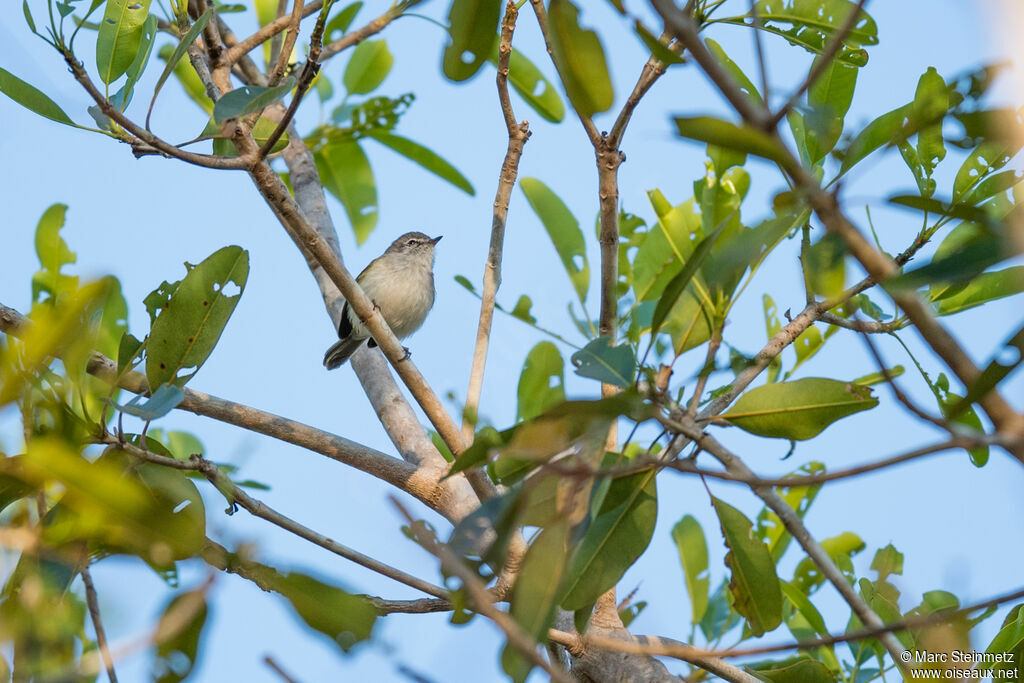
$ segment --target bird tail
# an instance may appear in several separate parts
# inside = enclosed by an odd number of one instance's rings
[[[328,370],[332,370],[344,364],[348,359],[361,345],[365,340],[365,338],[350,336],[340,340],[331,346],[325,354],[323,364]]]

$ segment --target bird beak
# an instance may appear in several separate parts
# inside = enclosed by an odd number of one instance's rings
[[[443,235],[442,236],[438,236],[430,240],[432,245],[435,245],[442,239]]]

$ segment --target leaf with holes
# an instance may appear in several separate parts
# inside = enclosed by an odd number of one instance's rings
[[[62,273],[63,266],[76,263],[77,257],[60,234],[65,225],[66,214],[68,207],[64,204],[52,204],[41,216],[35,232],[35,248],[41,267],[32,277],[32,302],[41,302],[44,293],[50,301],[54,301],[65,294],[77,290],[79,281],[77,277]]]
[[[858,412],[876,407],[879,400],[873,396],[871,388],[848,382],[824,378],[807,378],[794,381],[769,384],[745,392],[728,412],[722,415],[724,419],[746,431],[761,436],[799,440],[814,438],[833,422]]]
[[[173,292],[152,324],[147,347],[146,374],[151,387],[159,387],[167,382],[182,387],[205,362],[216,344],[245,287],[249,268],[248,252],[237,246],[228,246],[219,250],[196,266],[187,265],[188,273]]]
[[[733,608],[745,618],[753,635],[760,636],[778,626],[782,619],[782,593],[774,562],[766,545],[752,534],[752,523],[740,511],[721,500],[712,497],[712,503],[718,516],[726,545],[729,551],[725,559],[726,565],[730,568],[732,577],[729,586],[734,599]]]
[[[578,9],[568,0],[551,0],[549,7],[549,17],[552,55],[569,99],[580,114],[585,117],[608,110],[614,102],[614,92],[603,48],[597,34],[580,26],[578,20]]]
[[[144,25],[149,13],[150,0],[107,0],[107,2],[97,35],[96,52],[96,61],[101,80],[108,85],[125,73],[136,59],[144,36]]]
[[[521,178],[520,187],[531,207],[540,219],[553,243],[567,273],[581,302],[586,301],[590,273],[583,234],[578,221],[558,196],[542,182],[534,178]]]
[[[519,379],[517,390],[517,420],[528,421],[539,415],[552,406],[565,401],[564,361],[557,347],[549,341],[542,341],[532,348],[528,354]]]
[[[366,154],[357,142],[346,140],[328,144],[316,151],[314,156],[319,173],[326,189],[340,201],[344,207],[358,244],[364,243],[376,225],[378,218],[378,199],[373,172]]]
[[[565,109],[562,100],[554,86],[532,62],[514,47],[510,56],[508,80],[517,94],[544,119],[553,123],[559,123],[564,119]],[[488,60],[497,67],[498,61],[497,43],[494,48]]]
[[[339,13],[327,22],[323,38],[324,45],[337,41],[345,35],[364,3],[360,0],[344,7]]]
[[[692,515],[685,515],[673,528],[671,534],[677,548],[684,574],[685,583],[691,606],[691,623],[696,624],[701,621],[708,606],[709,590],[708,553],[706,540],[702,527]]]
[[[628,344],[612,346],[610,337],[603,336],[592,341],[571,356],[571,361],[576,368],[576,375],[596,379],[604,383],[626,388],[631,385],[636,366],[635,356],[632,347]]]
[[[942,118],[949,107],[949,96],[945,81],[938,73],[934,67],[929,67],[919,80],[913,104],[916,117],[921,120],[932,122],[921,127],[918,132],[917,153],[925,174],[929,179],[937,164],[945,157],[946,151],[942,133]]]
[[[501,4],[500,0],[454,0],[448,13],[450,41],[443,52],[442,70],[445,76],[454,81],[464,81],[476,74],[480,67],[493,51],[498,39],[498,26]]]

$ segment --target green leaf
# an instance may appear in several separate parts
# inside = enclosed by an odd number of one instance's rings
[[[101,80],[108,85],[125,73],[134,61],[139,51],[144,32],[144,25],[149,13],[150,0],[107,0],[103,18],[98,31],[96,47],[96,61]]]
[[[546,640],[547,630],[553,622],[559,587],[567,560],[570,523],[563,517],[541,532],[527,550],[514,585],[510,602],[510,614],[528,635],[541,641]],[[532,667],[512,646],[507,645],[502,655],[502,667],[515,681],[524,681]]]
[[[949,382],[945,374],[940,374],[931,388],[937,399],[943,414],[954,422],[979,433],[984,433],[985,429],[978,415],[973,406],[964,407],[961,402],[963,397],[949,390]],[[989,447],[985,445],[968,449],[971,462],[977,467],[981,467],[988,463],[989,455]],[[954,413],[953,408],[959,408],[959,412]]]
[[[193,670],[197,661],[200,639],[208,614],[208,609],[204,589],[199,589],[175,596],[164,609],[156,630],[161,637],[157,639],[155,657],[151,670],[155,683],[179,683],[187,679]]]
[[[368,131],[367,136],[398,153],[470,195],[475,197],[475,191],[470,181],[445,159],[426,147],[409,139],[390,133],[378,130]]]
[[[377,611],[365,597],[351,594],[338,587],[320,581],[307,575],[295,572],[281,575],[276,573],[269,581],[271,588],[285,597],[298,616],[310,627],[323,634],[346,653],[356,644],[369,638],[377,617]]]
[[[147,350],[146,372],[150,387],[159,387],[168,382],[182,387],[205,362],[216,344],[245,287],[249,269],[248,251],[236,246],[228,246],[219,250],[199,264],[190,268],[188,273],[177,287],[152,325]]]
[[[708,597],[710,581],[708,567],[708,551],[704,532],[695,518],[686,514],[673,528],[671,534],[678,550],[691,606],[691,623],[696,624],[701,621],[708,607]]]
[[[878,581],[885,581],[889,575],[902,575],[903,571],[903,567],[904,555],[900,552],[891,543],[886,546],[878,550],[873,558],[870,568],[878,573]]]
[[[729,72],[740,89],[748,98],[751,102],[759,105],[764,103],[762,96],[754,84],[718,43],[710,38],[706,38],[705,42],[708,48],[725,69]]]
[[[741,17],[728,18],[720,20],[725,23],[757,27],[764,31],[784,37],[791,44],[819,54],[829,45],[852,11],[856,10],[857,4],[848,0],[758,0],[753,12]],[[837,61],[854,66],[863,66],[867,61],[867,53],[859,46],[878,44],[877,27],[873,19],[865,12],[861,11],[861,15],[844,41],[836,56]],[[755,12],[759,21],[754,23]]]
[[[600,595],[613,587],[646,549],[653,535],[657,516],[657,498],[655,469],[614,478],[590,525],[574,551],[567,570],[561,606],[565,609],[573,611],[594,603]]]
[[[865,548],[865,543],[857,534],[850,532],[844,532],[838,535],[828,538],[821,541],[821,546],[837,566],[852,582],[854,577],[854,571],[851,558]],[[795,570],[793,582],[799,590],[808,595],[826,580],[815,563],[808,556],[800,561]]]
[[[295,76],[289,76],[280,85],[273,87],[243,86],[230,91],[221,97],[216,103],[213,110],[213,117],[216,124],[220,124],[229,119],[241,117],[260,110],[287,95],[295,86]]]
[[[344,206],[358,244],[364,243],[378,222],[378,198],[373,173],[368,159],[358,143],[351,141],[340,141],[326,145],[315,153],[317,168],[325,186]]]
[[[775,570],[775,565],[767,546],[753,535],[751,522],[739,510],[712,496],[712,503],[719,518],[724,539],[729,551],[724,561],[731,571],[732,577],[729,587],[734,599],[733,608],[746,619],[751,632],[756,636],[760,636],[782,624],[782,595],[780,583]]]
[[[820,613],[807,596],[795,583],[791,582],[780,581],[780,583],[783,593],[793,606],[804,618],[817,634],[823,637],[829,637],[828,629]]]
[[[939,316],[953,314],[996,300],[1024,292],[1024,266],[1015,266],[1002,270],[984,273],[969,281],[964,287],[957,289],[953,294],[944,294],[937,304],[936,309]]]
[[[834,233],[829,232],[806,250],[803,255],[802,262],[808,282],[812,291],[827,298],[835,296],[842,292],[845,286],[845,264],[846,248],[844,240]]]
[[[757,516],[755,534],[767,544],[773,559],[776,563],[783,557],[793,538],[774,511],[765,506]],[[796,513],[799,518],[803,519],[816,498],[821,484],[808,486],[776,486],[775,491]],[[786,476],[795,477],[823,474],[826,469],[821,462],[812,461],[803,465],[795,471]]]
[[[498,26],[501,4],[500,0],[454,0],[448,14],[450,41],[443,51],[442,69],[445,76],[454,81],[464,81],[475,75],[483,63],[494,50],[498,39]]]
[[[334,42],[344,36],[364,4],[361,0],[350,4],[345,7],[335,16],[327,22],[323,40],[324,44],[328,44]]]
[[[812,110],[804,118],[808,122],[807,139],[808,153],[812,164],[821,160],[832,150],[842,134],[844,119],[851,105],[859,69],[836,61],[832,60],[808,91],[808,103]],[[819,56],[814,63],[821,59]]]
[[[856,384],[867,386],[877,385],[887,381],[884,372],[878,371],[858,378],[852,381]],[[889,377],[894,378],[901,376],[906,371],[902,365],[897,365],[887,370]]]
[[[680,136],[725,148],[766,158],[781,164],[787,164],[786,154],[777,141],[767,134],[746,125],[739,125],[709,116],[698,117],[676,117],[674,120]]]
[[[131,100],[135,86],[147,66],[152,51],[157,30],[158,18],[154,15],[149,15],[143,25],[139,48],[133,61],[126,71],[126,80],[124,84],[110,99],[112,103],[122,111],[126,109]]]
[[[552,55],[570,101],[578,112],[585,117],[608,110],[614,102],[614,93],[603,48],[597,33],[583,28],[578,24],[578,9],[568,0],[551,0],[548,10]]]
[[[1009,144],[984,140],[970,152],[957,173],[954,183],[952,199],[955,203],[967,197],[975,204],[990,196],[1011,186],[1021,179],[1014,171],[1008,171],[1009,176],[1002,174],[1008,185],[998,185],[985,191],[970,191],[978,186],[986,178],[995,171],[1003,167],[1020,150],[1020,141]]]
[[[835,683],[836,677],[822,661],[808,658],[802,658],[795,662],[781,667],[768,669],[758,669],[757,673],[760,678],[771,683]]]
[[[156,83],[150,106],[150,113],[159,92],[170,75],[174,71],[189,48],[196,40],[209,21],[212,10],[208,9],[200,15],[175,47],[166,62],[165,66]],[[149,119],[147,114],[147,127]]]
[[[33,276],[32,281],[33,302],[42,301],[40,294],[46,293],[52,301],[78,288],[78,277],[66,275],[61,272],[64,266],[75,263],[77,258],[60,234],[65,224],[67,204],[53,204],[45,210],[38,223],[35,234],[35,248],[41,267]]]
[[[1015,677],[1019,680],[1020,664],[1021,658],[1024,654],[1022,647],[1024,643],[1024,606],[1018,604],[1008,612],[999,631],[984,652],[999,655],[1005,655],[1002,662],[984,664],[985,668],[1005,672],[1005,678],[1010,681]]]
[[[946,152],[942,134],[942,118],[949,107],[949,96],[945,81],[932,66],[919,79],[913,105],[916,117],[920,120],[934,122],[921,127],[918,132],[917,153],[926,175],[930,178],[935,167],[945,156]]]
[[[625,388],[632,385],[636,364],[634,352],[630,345],[611,346],[611,337],[603,336],[591,341],[582,349],[574,353],[570,360],[576,368],[576,375],[596,379],[602,382]]]
[[[728,581],[723,580],[709,599],[707,608],[699,626],[707,641],[716,641],[742,621],[742,617],[733,610],[729,596]]]
[[[549,341],[542,341],[533,347],[528,354],[519,379],[517,390],[517,421],[521,420],[528,421],[539,415],[552,406],[565,401],[564,370],[564,361],[556,346]]]
[[[860,161],[879,148],[893,144],[901,137],[901,133],[912,111],[912,104],[908,104],[883,114],[867,125],[853,140],[847,148],[842,157],[842,163],[839,173],[840,177]]]
[[[42,92],[4,69],[0,67],[0,91],[22,106],[44,117],[59,123],[79,128],[70,118],[55,102]]]
[[[343,83],[349,94],[366,94],[376,89],[383,81],[390,71],[394,60],[388,48],[385,40],[377,41],[364,41],[357,46],[347,64],[343,76]]]
[[[553,123],[559,123],[564,119],[565,109],[557,90],[536,66],[520,52],[513,47],[510,57],[508,80],[517,94],[544,119]],[[489,57],[489,61],[496,66],[498,62],[497,44]]]
[[[586,300],[589,283],[590,270],[586,255],[584,237],[577,220],[559,197],[542,182],[534,178],[521,178],[520,187],[532,209],[537,214],[551,239],[581,302]]]
[[[807,378],[794,381],[769,384],[745,392],[728,412],[722,415],[724,419],[746,431],[761,436],[799,440],[810,439],[838,420],[855,413],[875,407],[878,403],[870,388],[847,382],[823,378]]]
[[[668,283],[658,301],[653,314],[651,326],[651,344],[654,344],[654,337],[660,330],[663,323],[689,285],[691,281],[709,255],[727,222],[723,221],[711,234],[700,241],[686,260],[681,269]]]
[[[651,56],[659,61],[667,67],[676,64],[684,63],[684,59],[680,56],[671,50],[664,44],[639,20],[635,20],[634,25],[634,32],[651,52]]]

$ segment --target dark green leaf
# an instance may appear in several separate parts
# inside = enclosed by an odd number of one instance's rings
[[[394,61],[385,40],[377,41],[364,41],[356,47],[346,66],[343,77],[343,83],[349,94],[365,94],[374,90],[381,84],[388,74]]]
[[[722,417],[745,431],[762,436],[799,440],[811,439],[834,422],[852,414],[875,407],[878,403],[870,388],[847,382],[822,378],[806,378],[800,380],[770,384],[747,391]]]
[[[669,281],[657,303],[652,319],[651,327],[652,345],[654,341],[653,337],[659,332],[663,323],[680,298],[703,263],[710,253],[726,224],[724,220],[711,234],[700,241],[686,260],[681,270]]]
[[[189,47],[198,37],[210,19],[212,10],[208,9],[199,16],[175,48],[166,62],[165,68],[160,75],[155,86],[150,107],[150,112],[157,96],[167,79],[177,66]],[[147,126],[149,118],[147,114]]]
[[[447,161],[425,146],[406,138],[382,131],[370,131],[367,136],[400,154],[470,195],[474,197],[475,191],[469,180]]]
[[[613,479],[596,515],[574,551],[566,575],[561,604],[564,609],[575,610],[594,603],[602,594],[614,586],[627,570],[647,548],[653,534],[657,516],[657,498],[655,473],[653,469]]]
[[[586,300],[589,283],[589,265],[587,261],[584,237],[577,220],[558,196],[543,183],[535,178],[522,178],[519,184],[531,207],[540,219],[553,243],[581,302]]]
[[[445,76],[454,81],[463,81],[475,75],[483,63],[494,50],[498,37],[498,26],[501,4],[500,0],[454,0],[448,13],[450,42],[444,49],[442,67]]]
[[[146,373],[151,387],[158,387],[166,383],[181,386],[190,379],[208,358],[219,338],[244,289],[249,269],[248,251],[236,246],[229,246],[219,250],[196,266],[192,267],[173,293],[152,325],[147,350]]]
[[[612,346],[610,337],[602,336],[592,341],[571,356],[571,361],[576,368],[576,375],[596,379],[602,382],[625,388],[632,385],[636,364],[633,348],[627,344]]]
[[[801,658],[800,660],[782,667],[767,669],[758,669],[757,673],[759,677],[771,683],[834,683],[836,679],[835,675],[820,661],[808,658]]]
[[[298,615],[307,625],[325,635],[336,645],[346,652],[358,643],[370,637],[378,612],[365,597],[351,594],[338,587],[320,581],[304,574],[293,572],[285,575],[278,574],[272,578],[270,587],[284,596]]]
[[[836,61],[832,60],[808,91],[808,103],[812,110],[806,117],[809,123],[807,140],[808,152],[811,163],[816,163],[823,158],[832,150],[843,131],[843,121],[852,101],[859,69]],[[822,57],[817,57],[815,63]]]
[[[158,18],[154,15],[149,15],[143,25],[139,48],[134,59],[126,71],[126,80],[124,84],[110,99],[112,103],[122,111],[126,109],[131,100],[135,86],[147,66],[152,51],[157,30]]]
[[[723,580],[709,599],[707,608],[704,615],[699,624],[701,631],[709,642],[718,640],[726,633],[742,621],[742,617],[732,609],[729,597],[728,581]]]
[[[149,13],[150,0],[107,0],[104,13],[97,36],[96,51],[96,61],[101,80],[108,85],[125,73],[132,64],[139,52],[144,32],[144,25]]]
[[[564,361],[556,346],[549,341],[542,341],[530,350],[523,367],[517,389],[517,420],[530,420],[539,415],[552,406],[565,401],[564,372]]]
[[[578,21],[578,9],[568,0],[551,0],[548,11],[549,15],[552,54],[570,101],[578,112],[585,117],[608,110],[614,102],[614,93],[604,53],[600,40],[595,32],[581,27]]]
[[[815,243],[806,249],[802,256],[802,263],[808,283],[814,292],[826,297],[836,296],[842,292],[845,286],[845,263],[846,249],[845,242],[837,234],[829,232],[824,235]]]
[[[733,608],[746,619],[751,632],[757,637],[779,626],[782,618],[782,595],[780,583],[775,570],[775,565],[767,546],[753,535],[751,522],[739,510],[712,496],[712,503],[719,518],[724,539],[729,550],[725,559],[726,565],[730,568],[732,577],[729,587],[734,599]]]
[[[748,126],[736,124],[709,116],[699,117],[678,117],[674,119],[680,136],[726,148],[766,158],[781,164],[787,163],[785,152],[771,136]]]
[[[664,65],[669,66],[676,64],[680,64],[684,62],[683,58],[671,50],[654,35],[639,19],[634,22],[634,31],[647,48],[651,51],[651,56],[658,60]]]
[[[220,98],[214,106],[213,117],[216,124],[220,124],[229,119],[241,117],[260,110],[287,95],[295,86],[295,76],[289,76],[280,85],[273,87],[243,86],[230,91]]]
[[[880,147],[892,144],[901,137],[901,133],[912,111],[912,104],[907,104],[880,116],[867,125],[853,140],[843,155],[839,175],[843,175],[857,163]]]
[[[319,174],[325,186],[343,205],[353,229],[358,244],[364,243],[378,221],[378,198],[373,173],[368,159],[358,143],[351,141],[342,141],[329,144],[316,152],[315,157]]]
[[[570,527],[568,520],[563,518],[542,531],[530,546],[525,555],[513,589],[510,604],[510,613],[528,635],[542,641],[546,640],[547,631],[553,622],[560,582],[566,565]],[[507,645],[502,655],[502,667],[515,681],[524,681],[532,667],[511,645]]]
[[[48,119],[71,126],[78,127],[63,110],[51,99],[33,86],[15,76],[2,68],[0,68],[0,91],[22,106]]]
[[[704,532],[695,518],[686,514],[673,528],[671,534],[678,550],[691,606],[691,624],[697,624],[702,620],[707,609],[710,579],[708,569],[708,551]]]
[[[188,678],[195,666],[198,655],[199,643],[208,613],[206,597],[202,589],[184,593],[174,597],[163,611],[156,631],[159,635],[154,661],[151,670],[155,683],[180,683]]]

